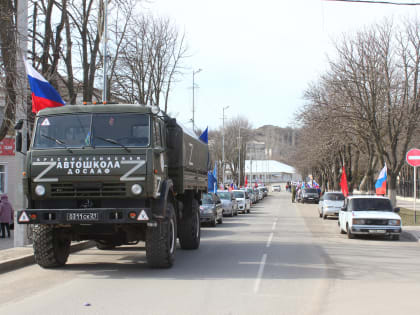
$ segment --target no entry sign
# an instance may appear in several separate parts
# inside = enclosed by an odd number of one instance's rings
[[[414,167],[420,166],[420,150],[418,149],[412,149],[408,151],[406,155],[406,160],[408,164]]]

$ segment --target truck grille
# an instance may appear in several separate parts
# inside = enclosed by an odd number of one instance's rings
[[[67,184],[51,184],[51,196],[54,197],[103,197],[126,196],[126,188],[124,183],[101,183],[99,184],[85,184],[81,185]]]

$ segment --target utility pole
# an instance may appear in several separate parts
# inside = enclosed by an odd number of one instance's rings
[[[225,110],[229,108],[229,106],[225,106],[224,108],[223,106],[223,114],[222,121],[223,119],[222,136],[222,182],[224,186],[225,180],[225,160],[224,143],[224,139],[225,129],[224,125],[225,117]]]
[[[108,0],[104,0],[104,28],[103,33],[104,31],[103,38],[103,87],[103,91],[102,96],[103,104],[107,102],[107,64],[108,59],[107,48],[107,29],[108,19],[107,15],[108,11]]]
[[[193,76],[192,93],[192,128],[195,133],[195,75],[202,71],[202,69],[200,68],[196,71],[193,70],[192,74]]]
[[[238,188],[241,187],[241,137],[240,135],[241,127],[239,127],[239,138],[238,136],[239,142],[239,146],[238,150],[239,148],[238,165],[238,170],[239,168],[238,175]]]
[[[28,12],[28,7],[27,0],[18,0],[17,5],[17,39],[16,62],[16,72],[17,70],[16,86],[19,92],[17,93],[16,116],[16,122],[23,118],[22,135],[22,153],[16,153],[15,157],[18,162],[18,174],[22,174],[25,169],[25,161],[27,149],[27,130],[28,130],[26,109],[27,80],[24,62],[24,58],[26,59],[27,46]],[[27,237],[27,225],[23,225],[17,224],[17,218],[14,218],[14,224],[15,228],[14,233],[14,247],[20,247],[29,244],[29,240]],[[16,207],[19,209],[26,209],[26,197],[23,190],[23,181],[19,179],[17,186],[17,202]]]

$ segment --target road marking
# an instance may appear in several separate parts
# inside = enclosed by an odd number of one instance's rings
[[[274,233],[272,232],[270,235],[266,245],[267,248],[270,247]]]
[[[254,293],[257,294],[259,290],[260,284],[264,269],[267,257],[267,254],[264,254],[262,257],[259,268],[257,276],[254,287]]]
[[[272,229],[273,230],[275,230],[276,224],[278,222],[273,222]]]

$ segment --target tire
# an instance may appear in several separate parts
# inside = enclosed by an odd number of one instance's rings
[[[223,214],[217,221],[217,223],[222,224],[223,222]]]
[[[303,205],[305,203],[304,199],[302,199],[301,202]]]
[[[112,241],[102,240],[98,240],[100,241],[96,241],[96,245],[97,249],[102,250],[111,250],[115,248],[115,246],[113,242]]]
[[[169,202],[167,204],[167,218],[163,221],[159,221],[156,227],[148,227],[146,231],[146,254],[147,264],[152,268],[170,268],[173,264],[175,259],[177,232],[177,225],[175,213],[173,205]]]
[[[400,235],[399,234],[397,235],[391,235],[391,238],[389,239],[397,241],[400,240]]]
[[[179,225],[179,233],[178,235],[181,248],[188,250],[194,249],[198,249],[200,245],[201,234],[200,223],[199,208],[199,204],[197,200],[193,198],[191,204],[191,212],[185,213],[184,216]]]
[[[70,253],[70,246],[71,240],[62,236],[59,229],[55,229],[49,225],[33,225],[33,244],[35,260],[37,264],[44,268],[50,268],[63,266],[67,261],[68,257]]]
[[[319,213],[319,217],[322,218],[323,217],[322,213],[323,212]]]
[[[354,234],[352,234],[350,229],[348,225],[347,226],[347,235],[348,239],[354,239],[355,238]]]
[[[217,223],[216,217],[215,215],[214,220],[211,221],[210,224],[211,227],[216,227]]]
[[[326,216],[323,212],[322,215],[323,220],[326,220],[327,218],[327,214]]]

